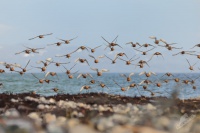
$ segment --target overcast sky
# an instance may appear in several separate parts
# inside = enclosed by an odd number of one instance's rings
[[[41,64],[36,64],[36,62],[50,57],[59,62],[71,62],[65,67],[71,67],[76,59],[79,57],[88,59],[91,66],[84,65],[79,63],[75,69],[81,72],[91,72],[90,67],[94,67],[100,69],[105,68],[110,70],[110,72],[138,72],[143,71],[166,72],[189,72],[186,58],[190,60],[191,64],[197,63],[198,59],[194,56],[180,56],[182,55],[173,56],[171,55],[182,51],[178,50],[169,51],[164,48],[158,47],[152,51],[150,51],[148,56],[143,56],[132,48],[131,45],[125,45],[129,41],[138,42],[142,44],[147,43],[154,44],[154,41],[148,37],[151,36],[155,36],[159,39],[162,38],[170,43],[176,42],[176,47],[183,47],[183,50],[191,50],[190,48],[200,42],[200,2],[197,0],[187,1],[189,0],[151,0],[147,1],[135,0],[83,0],[85,1],[75,0],[70,1],[66,0],[11,0],[1,0],[0,9],[0,62],[4,61],[8,63],[20,63],[23,67],[30,58],[31,61],[28,67],[35,66],[41,66]],[[160,57],[154,57],[149,63],[150,67],[145,66],[144,69],[135,68],[135,66],[126,66],[123,61],[117,60],[116,65],[112,65],[110,60],[106,58],[102,59],[98,65],[91,62],[93,60],[87,55],[92,54],[94,57],[105,54],[111,58],[114,58],[115,54],[119,52],[125,52],[129,58],[130,58],[136,54],[141,58],[133,63],[135,64],[141,59],[149,59],[154,52],[160,52],[164,55],[164,60]],[[63,55],[75,50],[82,45],[92,47],[102,45],[94,54],[84,51],[78,51],[69,59],[62,57],[55,57],[55,55]],[[100,37],[102,36],[109,41],[111,41],[118,35],[117,43],[124,48],[123,49],[116,47],[114,52],[110,52],[109,49],[104,50],[106,42]],[[45,47],[45,50],[40,50],[40,54],[32,54],[29,56],[23,54],[15,55],[15,53],[22,51],[26,48],[23,45],[30,47],[37,48]],[[68,44],[63,44],[59,47],[46,45],[57,42],[58,38],[69,39],[77,36],[79,37]],[[46,34],[48,33],[53,33],[53,35],[40,39],[27,40],[41,34]],[[56,71],[61,72],[65,70],[62,67],[58,68],[54,66],[50,66],[47,71]],[[195,67],[197,73],[200,62]],[[31,72],[38,72],[38,69],[32,69]],[[200,51],[200,48],[195,48],[196,51]],[[145,51],[145,48],[140,49]],[[2,65],[0,68],[4,68]]]

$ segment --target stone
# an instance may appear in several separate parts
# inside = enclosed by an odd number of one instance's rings
[[[43,117],[44,122],[49,123],[55,122],[56,120],[56,116],[53,114],[48,113],[43,116],[44,118]]]

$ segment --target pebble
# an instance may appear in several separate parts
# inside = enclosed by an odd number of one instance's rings
[[[38,109],[43,110],[45,109],[45,105],[41,104],[40,103],[37,107]]]
[[[149,103],[146,105],[146,109],[149,110],[156,110],[156,107],[153,105]]]
[[[9,117],[19,117],[20,115],[20,114],[15,108],[11,108],[7,110],[6,111],[4,114],[4,116]]]
[[[48,113],[44,115],[43,118],[44,122],[47,123],[51,123],[56,121],[56,116],[53,114]]]
[[[37,121],[41,122],[42,120],[38,114],[39,113],[34,112],[30,112],[32,113],[28,114],[28,117],[36,121]]]

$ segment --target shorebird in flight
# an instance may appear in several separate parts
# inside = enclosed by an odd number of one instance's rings
[[[81,87],[80,92],[85,89],[86,90],[91,89],[91,86],[87,85],[85,85]]]
[[[46,67],[54,60],[52,58],[48,58],[44,61],[41,60],[36,62],[38,64],[42,63],[44,67]]]
[[[78,37],[78,36],[74,38],[68,40],[56,38],[62,41],[66,44],[70,44],[70,42]]]
[[[38,52],[36,51],[40,49],[45,49],[45,47],[43,48],[32,48],[25,46],[24,47],[31,50],[33,54],[34,53],[40,53]]]
[[[152,74],[155,75],[157,75],[153,72],[144,72],[146,71],[139,73],[139,75],[143,75],[144,74],[147,78],[151,76]]]
[[[85,61],[88,65],[89,66],[90,66],[87,60],[86,59],[78,58],[74,61],[77,62],[79,61],[81,63],[85,63]]]
[[[199,62],[197,61],[196,63],[192,65],[190,63],[188,60],[189,59],[186,59],[189,65],[189,70],[193,71],[195,69],[193,67]]]
[[[102,46],[103,45],[100,45],[94,48],[86,47],[90,49],[92,53],[94,53],[96,49]]]
[[[175,56],[179,54],[183,55],[186,54],[193,55],[191,54],[197,51],[182,51],[180,52],[179,52],[175,54],[174,54],[171,56]]]
[[[126,78],[126,81],[130,82],[131,80],[131,76],[135,75],[133,74],[135,73],[131,73],[127,76],[126,74],[121,74],[119,75]]]
[[[64,57],[64,56],[69,59],[71,57],[72,53],[76,52],[74,51],[68,54],[62,55],[57,55],[54,57]]]
[[[136,43],[130,42],[129,42],[125,44],[131,44],[133,48],[134,46],[134,49],[137,45],[141,47],[143,46],[141,45],[137,42]]]
[[[144,55],[147,55],[147,51],[148,52],[156,48],[153,48],[145,51],[143,51],[136,49],[134,50],[141,52],[143,56]]]
[[[116,46],[117,46],[123,49],[120,45],[116,43],[118,36],[111,42],[108,42],[106,39],[102,37],[104,41],[105,40],[108,44],[107,47],[105,49],[108,47],[110,48]],[[114,43],[114,41],[115,41],[115,42]]]
[[[93,70],[97,72],[97,76],[102,76],[103,71],[104,72],[108,72],[110,70],[106,69],[102,69],[100,70],[96,68],[91,68],[91,70]]]
[[[26,49],[20,52],[15,53],[15,55],[19,54],[24,52],[26,54],[30,54],[31,52],[31,50],[30,49]]]
[[[63,67],[65,68],[66,72],[67,75],[71,73],[72,68],[74,68],[76,64],[75,64],[69,69],[67,69],[64,65]]]
[[[102,58],[106,57],[105,56],[105,55],[98,56],[96,59],[94,56],[90,55],[89,56],[94,59],[94,63],[99,63],[99,59]]]
[[[83,78],[87,78],[88,77],[92,78],[92,75],[88,73],[84,74],[80,73],[77,77],[77,79],[81,77]]]
[[[197,44],[190,49],[192,49],[196,47],[200,47],[200,44]]]
[[[151,36],[148,38],[156,40],[154,42],[155,44],[159,44],[159,40],[154,36]]]
[[[159,55],[162,56],[163,60],[164,58],[162,54],[162,53],[159,52],[155,52],[148,61],[150,61],[153,57],[154,56],[156,55],[158,58]]]
[[[127,89],[127,87],[123,87],[120,85],[114,80],[113,80],[115,84],[121,88],[121,91],[126,91]]]
[[[64,42],[58,42],[51,44],[47,44],[47,46],[55,45],[58,46],[62,46],[60,45]]]
[[[51,34],[47,34],[39,35],[35,37],[28,39],[31,40],[32,40],[36,38],[41,38],[39,39],[44,38],[44,36],[52,35],[54,33],[49,33]]]
[[[112,64],[115,64],[116,62],[116,60],[117,58],[112,59],[105,55],[108,59],[112,61]]]
[[[131,65],[131,61],[132,62],[140,58],[141,57],[139,57],[135,59],[132,59],[136,56],[134,56],[128,60],[123,60],[125,59],[119,58],[119,59],[126,62],[126,65]]]

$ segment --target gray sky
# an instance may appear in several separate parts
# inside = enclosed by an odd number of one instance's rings
[[[149,53],[146,57],[137,52],[129,45],[124,44],[131,41],[143,44],[146,43],[154,44],[152,39],[148,36],[155,36],[159,39],[162,38],[170,43],[177,43],[176,47],[183,47],[183,50],[191,50],[190,48],[200,42],[200,1],[196,0],[189,1],[187,0],[167,0],[163,1],[157,0],[146,1],[136,0],[128,0],[124,1],[118,0],[75,0],[71,1],[61,0],[56,1],[50,0],[1,0],[0,9],[0,61],[4,61],[10,63],[20,63],[23,67],[30,58],[31,60],[30,66],[41,66],[40,64],[36,64],[35,62],[50,57],[59,62],[72,62],[65,67],[69,67],[73,65],[75,59],[79,57],[86,58],[90,61],[91,67],[102,68],[106,68],[110,70],[110,72],[138,72],[143,71],[166,72],[189,72],[186,58],[190,60],[191,64],[197,63],[198,59],[194,56],[171,56],[174,54],[182,50],[177,50],[169,51],[164,48],[158,47]],[[108,59],[104,58],[100,64],[96,64],[92,63],[87,51],[76,52],[71,59],[61,58],[55,57],[55,55],[61,55],[69,53],[82,45],[93,47],[103,45],[94,55],[95,57],[100,55],[105,54],[112,58],[119,52],[125,52],[130,59],[135,54],[142,59],[149,59],[153,53],[159,51],[164,55],[164,60],[160,57],[153,57],[152,61],[149,62],[150,67],[144,67],[144,69],[135,68],[135,66],[126,66],[123,61],[117,60],[117,65],[112,65]],[[105,37],[108,41],[112,41],[117,35],[119,35],[117,43],[123,47],[123,49],[116,47],[116,52],[110,52],[109,49],[104,50],[106,42],[101,37],[101,36]],[[36,48],[41,47],[46,47],[45,50],[40,50],[41,54],[31,54],[30,56],[26,56],[23,54],[15,55],[16,52],[19,52],[25,49],[23,45]],[[78,36],[78,38],[74,40],[69,45],[64,44],[59,47],[46,45],[57,42],[58,38],[69,39]],[[75,69],[81,72],[91,72],[90,67],[79,63]],[[47,33],[54,33],[50,36],[47,36],[43,39],[27,40],[30,38]],[[52,66],[47,71],[56,71],[60,72],[65,69]],[[196,71],[194,72],[198,72],[199,62],[195,67]],[[33,69],[32,72],[38,72],[38,69]],[[200,51],[197,47],[193,50]],[[0,68],[4,68],[2,65]]]

